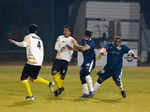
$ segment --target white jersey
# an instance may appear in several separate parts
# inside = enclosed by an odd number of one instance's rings
[[[27,61],[28,64],[32,65],[41,66],[43,62],[44,52],[43,43],[39,36],[34,33],[30,33],[32,34],[26,35],[29,37],[30,41],[30,45],[26,47]]]
[[[67,48],[66,47],[64,51],[62,51],[62,52],[57,50],[57,57],[59,57],[59,59],[64,60],[68,62],[70,62],[72,57],[73,51],[73,50]],[[67,45],[71,47],[72,49],[73,47],[72,39],[73,41],[74,39],[74,38],[70,36],[68,37],[64,37],[66,36],[62,35],[58,37],[58,40],[60,40],[60,47],[59,45],[60,49],[63,47],[67,46]],[[56,49],[56,44],[55,47]]]

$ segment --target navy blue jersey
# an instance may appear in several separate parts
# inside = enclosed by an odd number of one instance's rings
[[[88,63],[92,61],[93,59],[95,62],[96,59],[94,50],[95,46],[95,42],[92,40],[87,40],[89,41],[85,40],[82,40],[81,44],[82,46],[89,45],[90,47],[90,49],[83,52],[82,51],[84,60],[83,64],[84,63]]]
[[[118,70],[122,69],[123,61],[123,56],[124,54],[129,52],[130,51],[130,47],[129,49],[126,45],[121,45],[120,47],[116,47],[112,44],[108,44],[103,48],[106,48],[107,54],[107,62],[106,67],[107,67],[114,70]]]

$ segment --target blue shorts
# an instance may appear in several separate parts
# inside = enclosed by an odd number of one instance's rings
[[[122,81],[122,70],[121,69],[119,70],[114,70],[107,67],[104,67],[102,70],[97,73],[99,77],[99,78],[102,82],[106,80],[111,77],[112,77],[115,82],[117,85],[121,85]]]
[[[91,60],[93,61],[87,62],[85,64],[85,62],[81,65],[80,74],[81,75],[86,76],[90,74],[95,67],[96,63],[95,60]]]

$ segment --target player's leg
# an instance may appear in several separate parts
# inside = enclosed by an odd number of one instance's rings
[[[104,68],[105,69],[103,69],[97,73],[98,77],[97,81],[94,86],[94,92],[95,92],[100,88],[102,83],[106,80],[111,77],[111,72],[108,70]]]
[[[68,62],[63,60],[61,63],[60,72],[60,88],[58,88],[57,92],[58,93],[54,95],[56,96],[59,96],[64,90],[64,81],[68,68]]]
[[[93,60],[90,64],[89,68],[88,66],[87,68],[88,68],[86,72],[85,70],[86,76],[86,80],[88,84],[90,92],[89,93],[89,97],[93,97],[94,93],[93,81],[91,75],[90,74],[95,67],[95,61]]]
[[[26,64],[25,64],[22,74],[21,79],[22,83],[24,86],[27,92],[27,98],[26,96],[25,100],[34,100],[34,98],[32,94],[31,88],[29,83],[28,78],[29,77],[31,72],[31,68],[30,65]]]
[[[86,76],[83,68],[82,70],[81,68],[80,73],[80,78],[82,86],[83,94],[81,97],[86,98],[90,97],[89,96],[88,84],[86,82]]]
[[[38,83],[45,84],[43,85],[49,86],[50,82],[47,80],[43,79],[43,78],[38,76],[37,78],[33,80],[33,82]]]
[[[120,89],[122,97],[125,98],[126,96],[126,94],[123,86],[122,79],[122,71],[120,70],[121,71],[116,71],[113,76],[113,81],[114,79],[115,83]]]
[[[61,81],[59,73],[60,69],[60,64],[61,64],[59,60],[56,59],[52,66],[52,73],[51,73],[53,77],[54,82],[55,82],[57,90],[56,88],[57,91],[60,87],[61,89]]]
[[[89,97],[93,97],[94,93],[94,89],[93,82],[91,75],[90,74],[86,76],[86,80],[89,87],[89,92],[90,90],[89,94]]]
[[[52,69],[52,73],[54,81],[57,87],[55,91],[54,90],[54,95],[57,96],[59,96],[64,90],[63,84],[64,82],[64,78],[66,77],[62,77],[65,75],[63,74],[66,74],[68,66],[68,62],[67,62],[63,60],[56,60],[53,65]]]
[[[68,68],[68,62],[67,61],[63,61],[61,65],[60,73],[61,85],[63,88],[64,81]]]
[[[51,83],[47,80],[43,79],[43,78],[38,76],[41,68],[41,66],[33,66],[32,64],[32,73],[30,77],[33,82],[38,83],[45,84],[43,85],[49,86],[49,83]]]

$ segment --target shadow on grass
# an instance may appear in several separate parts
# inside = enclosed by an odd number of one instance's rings
[[[55,97],[57,96],[49,96],[45,98],[46,100],[50,102],[55,101],[65,101],[78,102],[88,101],[90,99],[85,98],[75,97],[74,96],[70,97],[59,96]]]
[[[122,98],[112,99],[103,99],[93,98],[98,101],[97,103],[103,102],[104,103],[122,103]]]
[[[59,97],[53,96],[49,96],[45,98],[45,99],[50,102],[57,101],[55,102],[60,101],[64,101],[79,102],[88,102],[89,101],[95,103],[102,103],[100,102],[107,103],[123,103],[122,100],[122,98],[88,98],[74,97],[65,97],[57,96]]]
[[[65,100],[61,97],[55,96],[49,96],[45,98],[46,100],[51,101],[61,101]]]
[[[82,98],[78,97],[78,98],[72,100],[75,102],[79,102],[88,101],[90,99],[86,98]]]
[[[4,107],[20,107],[24,106],[31,105],[35,102],[33,101],[23,101],[19,102],[16,102],[11,105],[7,105]]]

